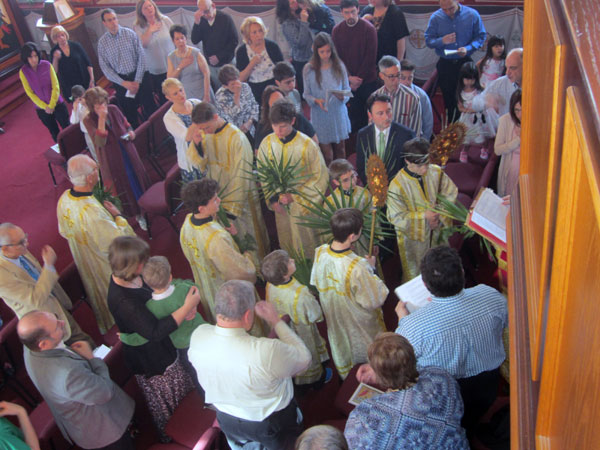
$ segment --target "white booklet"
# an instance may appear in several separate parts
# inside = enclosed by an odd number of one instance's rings
[[[504,248],[506,247],[507,236],[506,229],[506,220],[509,209],[509,205],[503,205],[503,199],[496,194],[489,188],[486,188],[481,190],[476,197],[470,213],[466,221],[466,225],[488,239]]]
[[[431,294],[426,287],[422,279],[421,274],[411,280],[397,287],[394,292],[399,299],[406,304],[407,308],[410,314],[431,302]]]
[[[103,344],[100,345],[93,350],[93,356],[97,358],[104,359],[106,355],[110,352],[111,348],[110,348]]]

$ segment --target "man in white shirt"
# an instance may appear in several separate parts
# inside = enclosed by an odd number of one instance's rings
[[[522,80],[523,48],[514,48],[508,54],[505,62],[506,70],[506,75],[500,77],[487,85],[484,91],[473,99],[472,104],[472,109],[476,111],[482,111],[485,109],[494,131],[497,131],[499,117],[509,112],[510,99],[515,90],[521,86]]]
[[[217,407],[217,419],[232,448],[237,449],[251,442],[259,443],[265,448],[275,450],[291,449],[302,430],[302,417],[294,399],[292,377],[306,369],[311,361],[311,354],[302,341],[280,318],[274,306],[264,301],[255,304],[254,286],[247,281],[234,280],[223,283],[215,297],[215,313],[217,320],[216,326],[205,324],[198,327],[192,334],[188,356],[198,375],[198,379],[205,392],[205,401]],[[257,338],[246,333],[253,325],[255,313],[273,327],[279,339]]]
[[[415,70],[416,68],[415,64],[406,59],[401,61],[400,82],[403,85],[413,90],[419,97],[420,101],[422,118],[421,123],[421,137],[422,137],[428,140],[431,138],[433,130],[433,117],[431,101],[426,92],[418,86],[413,83]]]

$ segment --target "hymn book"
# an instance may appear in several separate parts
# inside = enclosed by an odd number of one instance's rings
[[[356,389],[352,395],[348,402],[354,406],[358,406],[361,402],[383,393],[384,392],[380,390],[368,385],[361,382]]]
[[[426,287],[422,279],[421,274],[411,280],[397,287],[394,291],[396,295],[401,301],[405,303],[410,314],[431,302],[431,294]]]
[[[483,188],[476,197],[470,210],[466,220],[465,225],[488,240],[506,250],[506,218],[509,211],[509,205],[504,205],[502,198],[497,195],[489,188]]]

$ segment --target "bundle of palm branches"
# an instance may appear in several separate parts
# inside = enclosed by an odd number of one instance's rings
[[[286,161],[283,154],[278,157],[274,155],[270,157],[263,153],[261,158],[257,159],[256,166],[253,179],[259,182],[263,192],[264,197],[267,202],[273,198],[277,199],[280,194],[292,194],[301,195],[298,189],[309,176],[301,174],[301,159],[297,159],[294,163],[290,157]]]
[[[103,205],[104,201],[108,201],[115,205],[122,212],[122,203],[118,195],[117,196],[113,195],[111,188],[104,186],[102,180],[99,180],[97,184],[94,187],[92,193],[95,198]]]
[[[458,201],[453,202],[438,193],[436,204],[429,209],[445,217],[452,219],[455,223],[452,227],[443,227],[441,230],[441,237],[446,240],[455,233],[461,233],[465,239],[477,235],[480,239],[480,247],[485,248],[491,260],[495,260],[495,253],[492,247],[493,243],[484,237],[478,234],[473,230],[465,225],[469,212],[467,208]]]
[[[297,217],[299,225],[307,227],[315,230],[317,236],[324,242],[331,242],[333,237],[331,231],[330,224],[330,220],[334,213],[340,209],[345,208],[355,208],[360,210],[363,215],[364,222],[361,234],[361,238],[356,243],[367,252],[368,250],[363,242],[368,242],[369,235],[373,219],[373,215],[370,198],[366,195],[367,190],[361,190],[360,194],[348,196],[342,193],[340,196],[334,195],[327,197],[322,192],[318,192],[322,202],[315,202],[305,197],[305,207],[311,214],[304,216]],[[375,240],[380,242],[394,234],[387,231],[380,226],[376,226],[375,231]],[[375,224],[387,222],[385,215],[379,210],[375,210]],[[333,187],[330,191],[334,192]]]

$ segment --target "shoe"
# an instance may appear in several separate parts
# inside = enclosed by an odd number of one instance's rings
[[[480,154],[480,158],[483,160],[487,160],[489,157],[489,156],[488,152],[486,148],[482,147],[481,150]]]
[[[138,223],[140,227],[143,231],[147,231],[148,229],[147,222],[144,216],[142,215],[138,215],[136,218]]]
[[[333,376],[333,372],[331,368],[326,368],[325,371],[325,375],[324,384],[330,382]]]

